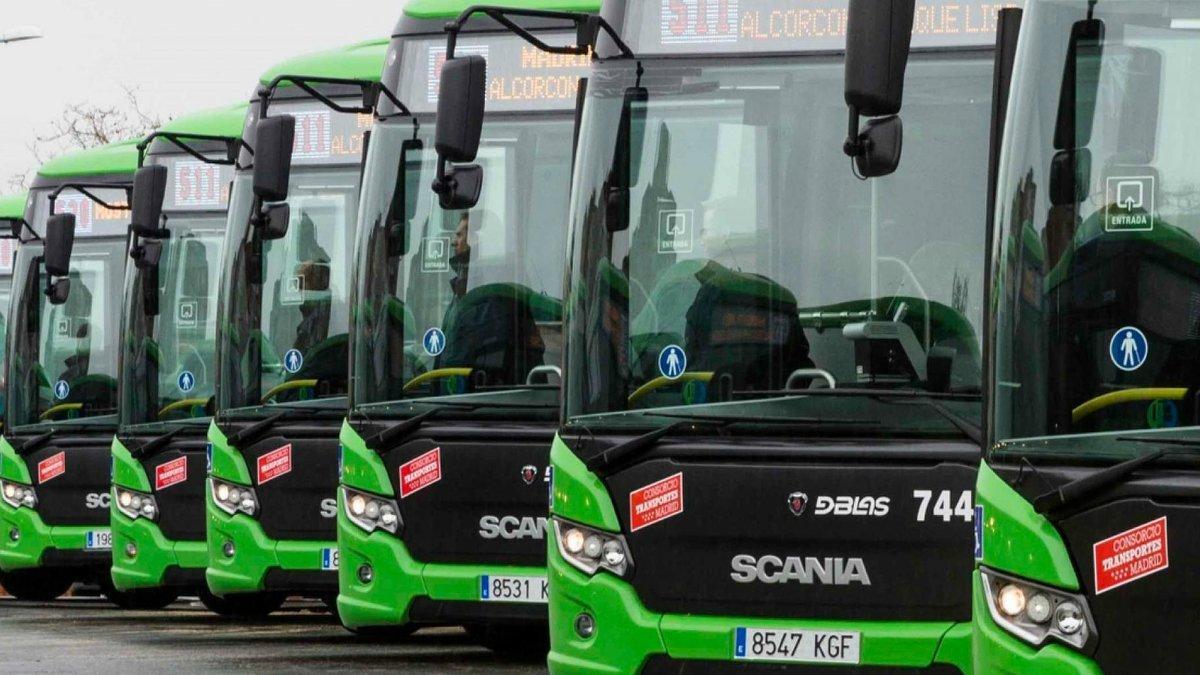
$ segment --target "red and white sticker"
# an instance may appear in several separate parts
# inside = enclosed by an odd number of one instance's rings
[[[292,445],[290,443],[257,458],[257,481],[260,485],[292,472]]]
[[[405,498],[440,481],[442,476],[439,446],[399,466],[399,473],[401,498]]]
[[[631,492],[629,496],[630,518],[630,531],[636,531],[682,513],[684,509],[682,472],[671,476]]]
[[[1099,594],[1168,568],[1169,564],[1168,551],[1167,520],[1165,516],[1128,530],[1093,544],[1095,593]]]
[[[37,464],[38,483],[41,484],[58,477],[66,473],[66,463],[65,452],[61,452],[41,461]]]
[[[187,457],[181,457],[174,460],[158,465],[155,469],[155,490],[157,491],[165,489],[178,484],[186,482],[187,478]]]

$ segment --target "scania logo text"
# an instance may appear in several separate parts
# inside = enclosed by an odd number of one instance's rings
[[[731,578],[738,583],[795,583],[807,585],[832,585],[845,586],[853,584],[871,585],[865,564],[861,558],[787,556],[783,558],[772,555],[757,557],[746,554],[733,556]]]
[[[788,497],[788,507],[791,513],[795,516],[799,516],[803,514],[807,506],[809,498],[807,494],[802,492],[793,492]]]
[[[85,507],[90,510],[110,509],[111,499],[111,494],[106,492],[104,493],[90,493],[85,496]]]
[[[479,535],[485,539],[495,539],[499,538],[508,540],[527,539],[541,540],[545,538],[545,532],[548,518],[527,516],[523,517],[485,515],[479,521]]]

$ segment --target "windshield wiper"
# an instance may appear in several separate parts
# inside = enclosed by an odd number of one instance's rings
[[[606,469],[634,455],[648,450],[664,437],[673,433],[683,427],[697,424],[697,420],[685,418],[618,444],[588,458],[584,462],[586,467],[590,470],[602,473]],[[709,420],[701,417],[702,423],[706,422],[718,426],[723,426],[727,424],[719,419]]]
[[[185,427],[176,427],[170,431],[155,437],[136,448],[130,451],[133,457],[139,459],[144,459],[158,453],[163,449],[177,436],[184,431]]]
[[[1096,471],[1082,478],[1070,481],[1034,499],[1033,506],[1038,513],[1045,514],[1060,510],[1068,505],[1097,492],[1121,483],[1139,469],[1162,458],[1171,452],[1163,447],[1147,454],[1136,457]],[[1191,444],[1200,446],[1200,443]]]
[[[57,432],[57,429],[51,429],[31,438],[14,449],[17,454],[21,456],[25,456],[35,451],[43,446],[52,439]]]
[[[1117,441],[1160,445],[1193,448],[1200,448],[1200,439],[1179,439],[1175,438],[1167,439],[1157,439],[1149,437],[1133,436],[1116,437]]]
[[[369,438],[363,439],[368,448],[373,448],[378,455],[383,456],[399,445],[401,441],[419,429],[425,421],[441,412],[444,408],[434,408],[404,420],[383,430]]]
[[[227,435],[227,444],[232,447],[237,447],[246,441],[272,428],[278,421],[295,413],[293,409],[278,412],[263,419],[240,430]]]

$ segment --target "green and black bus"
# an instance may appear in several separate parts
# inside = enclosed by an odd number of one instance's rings
[[[480,642],[499,651],[545,652],[546,593],[545,559],[548,453],[558,423],[563,339],[563,263],[578,79],[591,63],[588,55],[546,55],[483,14],[463,24],[458,52],[488,56],[488,110],[479,159],[489,172],[476,203],[444,206],[428,188],[437,172],[434,131],[441,71],[447,52],[444,26],[472,3],[461,0],[408,2],[394,31],[383,82],[397,92],[412,116],[383,115],[373,129],[360,211],[353,306],[351,412],[342,433],[343,469],[338,535],[342,558],[338,606],[342,622],[355,631],[449,623],[463,623]],[[521,24],[549,42],[574,42],[574,25],[570,20],[536,18]],[[525,2],[529,7],[597,10],[598,2]]]
[[[580,36],[594,38],[595,59],[581,101],[570,210],[563,423],[553,448],[549,553],[550,668],[555,672],[686,672],[690,669],[851,667],[946,672],[970,672],[973,491],[980,453],[985,183],[992,90],[995,2],[923,2],[910,72],[905,168],[887,179],[863,183],[844,170],[846,157],[827,141],[847,128],[843,95],[846,1],[657,1],[604,3],[599,19],[579,17]],[[470,161],[450,129],[443,159]],[[461,165],[449,177],[471,176]]]
[[[347,408],[350,266],[359,198],[362,157],[388,44],[381,40],[285,61],[263,75],[247,114],[244,140],[247,146],[234,178],[223,257],[217,324],[217,414],[209,430],[211,465],[207,503],[208,589],[236,605],[239,612],[271,612],[289,593],[320,597],[332,606],[337,594],[336,502],[339,455],[338,433]]]
[[[0,443],[0,529],[0,584],[16,598],[51,599],[62,595],[77,581],[97,582],[109,597],[121,603],[132,598],[113,589],[111,577],[110,483],[112,438],[117,428],[117,379],[122,289],[133,177],[138,161],[137,140],[66,154],[43,165],[35,176],[14,263],[6,364],[6,396],[4,436]]]
[[[997,87],[1012,92],[992,122],[999,142],[988,187],[995,205],[989,272],[986,453],[977,483],[973,649],[976,673],[1190,673],[1200,658],[1196,624],[1200,585],[1194,572],[1200,553],[1191,533],[1200,520],[1200,303],[1200,204],[1194,197],[1199,177],[1192,125],[1200,88],[1193,69],[1200,55],[1200,2],[1107,0],[1029,0],[1022,16],[1010,9]],[[863,45],[899,43],[895,35],[862,35]]]
[[[114,549],[112,576],[117,589],[138,593],[164,606],[182,593],[198,594],[210,608],[228,612],[223,602],[208,593],[203,574],[208,562],[204,509],[207,480],[206,434],[215,394],[216,304],[227,209],[246,111],[245,103],[187,115],[173,120],[141,142],[143,161],[135,179],[133,230],[135,238],[125,276],[118,382],[120,428],[113,442],[113,493],[111,517]]]

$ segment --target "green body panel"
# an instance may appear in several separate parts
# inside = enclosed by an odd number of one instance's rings
[[[983,565],[1035,581],[1069,590],[1078,590],[1080,586],[1066,547],[1058,532],[1049,521],[1035,511],[1030,503],[1003,481],[985,462],[978,473],[976,489],[976,503],[983,506]]]
[[[210,471],[212,476],[249,486],[251,485],[251,476],[247,465],[240,453],[229,445],[226,437],[214,420],[209,426],[208,433],[208,439],[212,446],[212,463]]]
[[[271,567],[286,570],[320,570],[323,549],[336,547],[336,542],[276,540],[270,539],[256,520],[243,514],[231,516],[217,508],[209,497],[206,501],[207,545],[212,554],[208,560],[206,579],[209,589],[219,596],[263,591],[265,575]],[[225,557],[221,549],[227,540],[235,543],[235,555],[231,558]]]
[[[481,3],[468,0],[410,0],[403,10],[405,15],[418,19],[452,19],[460,15],[467,8]],[[502,5],[506,7],[552,11],[567,11],[595,13],[599,11],[599,2],[583,0],[506,0]]]
[[[0,437],[0,478],[31,485],[32,481],[31,474],[26,463],[15,451],[7,437]]]
[[[551,451],[551,464],[553,468],[551,511],[554,515],[582,524],[615,532],[621,531],[618,517],[606,489],[598,476],[588,470],[581,460],[569,449],[561,437],[556,435]]]
[[[935,662],[952,663],[966,673],[971,673],[971,627],[947,622],[864,622],[774,619],[666,614],[657,614],[645,609],[632,586],[620,579],[603,571],[589,578],[552,553],[549,561],[551,650],[548,661],[552,673],[635,673],[649,657],[663,653],[674,659],[720,661],[733,661],[734,631],[739,626],[829,630],[852,630],[862,632],[861,657],[863,666],[923,667]],[[585,611],[596,619],[595,636],[586,640],[576,636],[573,627],[576,616]],[[556,552],[556,544],[550,531],[549,549]]]
[[[389,533],[380,531],[368,534],[347,518],[344,509],[344,498],[339,490],[337,523],[340,560],[338,609],[343,624],[352,629],[404,624],[408,622],[408,609],[415,598],[426,597],[438,601],[479,601],[481,575],[543,576],[546,571],[539,567],[425,563],[414,559],[400,538]],[[394,490],[381,457],[367,446],[361,436],[347,423],[343,425],[340,439],[342,444],[342,484],[351,488],[390,497],[394,497]],[[370,564],[375,570],[373,582],[364,585],[358,578],[357,570],[364,564]]]
[[[208,563],[208,548],[205,542],[178,542],[167,539],[156,524],[146,519],[131,519],[117,511],[114,506],[111,520],[113,537],[112,579],[116,588],[123,591],[161,587],[168,568],[177,567],[184,569],[203,569]],[[136,557],[130,557],[126,549],[129,543],[136,544],[137,552]]]
[[[232,105],[185,114],[173,119],[162,126],[159,131],[183,134],[194,134],[210,136],[217,136],[234,139],[241,137],[245,123],[248,104],[243,102]]]
[[[339,438],[342,449],[342,470],[341,483],[352,488],[388,497],[394,497],[394,489],[381,457],[367,446],[365,441],[357,431],[346,421],[342,426]]]
[[[151,493],[151,486],[147,475],[140,463],[134,458],[130,452],[119,439],[114,438],[112,445],[113,469],[113,485],[147,493]],[[118,512],[114,511],[114,519]]]
[[[19,219],[24,217],[26,204],[28,197],[28,193],[21,193],[12,195],[0,196],[0,219]]]
[[[49,179],[66,179],[109,174],[128,173],[132,174],[137,168],[138,156],[137,145],[141,139],[133,139],[96,148],[67,153],[45,163],[38,169],[38,175]]]
[[[1036,649],[1001,629],[992,619],[988,611],[980,574],[977,570],[973,576],[973,642],[972,649],[975,673],[1022,675],[1033,672],[1039,675],[1099,675],[1102,671],[1093,661],[1063,645],[1052,644]]]
[[[304,55],[285,60],[269,68],[260,78],[262,84],[267,84],[280,75],[300,75],[312,77],[360,79],[379,81],[388,47],[388,40],[372,40],[336,49]],[[292,86],[286,82],[280,86]]]

